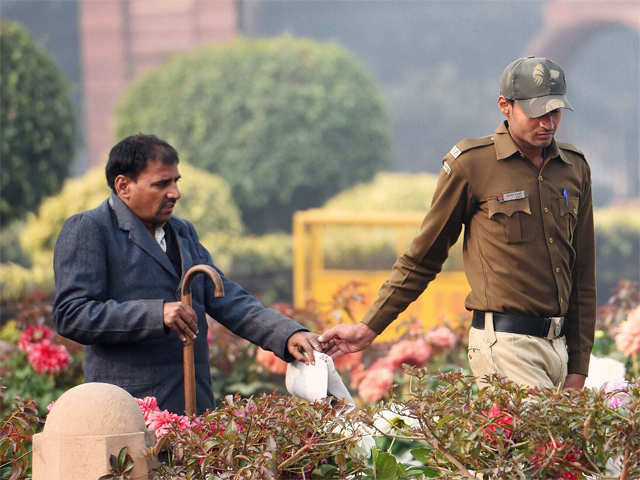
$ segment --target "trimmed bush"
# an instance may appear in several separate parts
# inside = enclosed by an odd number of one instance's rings
[[[328,212],[386,213],[403,212],[416,212],[424,215],[429,210],[432,197],[436,187],[438,176],[433,174],[415,174],[382,172],[377,174],[371,182],[357,185],[340,193],[326,203],[324,207]],[[398,256],[396,244],[398,238],[404,238],[408,242],[417,234],[417,227],[388,227],[330,226],[325,231],[325,267],[340,269],[377,270],[389,270]],[[448,270],[462,269],[462,239],[452,249],[443,269]]]
[[[0,173],[0,224],[5,225],[11,220],[20,218],[37,207],[41,199],[58,191],[68,174],[73,157],[73,147],[75,123],[72,107],[68,95],[68,84],[48,54],[34,42],[21,26],[15,23],[0,21],[0,96],[2,104],[0,111],[0,155],[2,166]]]
[[[318,206],[332,195],[357,182],[367,180],[389,164],[389,125],[380,95],[369,74],[352,55],[336,44],[320,44],[284,36],[272,39],[240,39],[178,55],[164,65],[140,78],[126,93],[117,106],[115,128],[118,138],[141,131],[153,133],[167,140],[196,165],[220,175],[228,181],[246,224],[253,233],[290,230],[292,213],[297,210]]]
[[[438,175],[426,173],[419,174],[382,172],[377,174],[370,182],[358,184],[340,193],[325,203],[324,208],[330,211],[381,212],[401,212],[412,211],[424,213],[429,209],[430,203],[436,188]]]

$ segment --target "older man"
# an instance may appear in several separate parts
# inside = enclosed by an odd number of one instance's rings
[[[263,305],[239,286],[221,274],[225,294],[224,298],[214,298],[213,284],[204,276],[196,276],[191,285],[193,307],[180,300],[179,286],[182,276],[192,265],[203,264],[214,266],[210,254],[200,243],[194,225],[173,215],[173,209],[180,197],[178,155],[173,147],[152,135],[136,135],[124,139],[112,148],[106,168],[107,181],[112,190],[111,196],[95,209],[73,216],[67,220],[57,240],[54,258],[56,289],[54,316],[59,334],[86,345],[85,381],[113,383],[120,386],[136,397],[155,396],[161,409],[182,413],[185,409],[182,358],[183,341],[194,340],[196,379],[196,400],[199,413],[214,407],[209,366],[206,312],[235,333],[289,361],[295,359],[313,363],[313,347],[317,345],[316,337],[296,322]]]

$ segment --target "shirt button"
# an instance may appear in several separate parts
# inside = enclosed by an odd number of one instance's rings
[[[553,244],[553,238],[551,237],[549,237],[548,240],[549,243],[552,244]]]
[[[560,273],[560,267],[555,267],[555,271],[556,273]]]
[[[545,213],[549,213],[549,209],[548,207],[544,207],[544,211]]]

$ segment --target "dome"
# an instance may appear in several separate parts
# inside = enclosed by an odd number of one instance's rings
[[[70,389],[60,396],[47,417],[44,428],[43,433],[67,436],[115,435],[139,432],[145,432],[145,423],[143,415],[135,399],[123,389],[115,385],[103,383],[85,383]]]

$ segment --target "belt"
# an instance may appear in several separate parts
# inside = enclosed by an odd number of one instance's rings
[[[493,313],[493,322],[495,331],[505,332],[528,335],[551,339],[563,336],[566,332],[565,318],[561,316],[547,317],[535,317],[509,314]],[[473,311],[472,327],[479,329],[484,329],[485,323],[485,312],[481,311]]]

